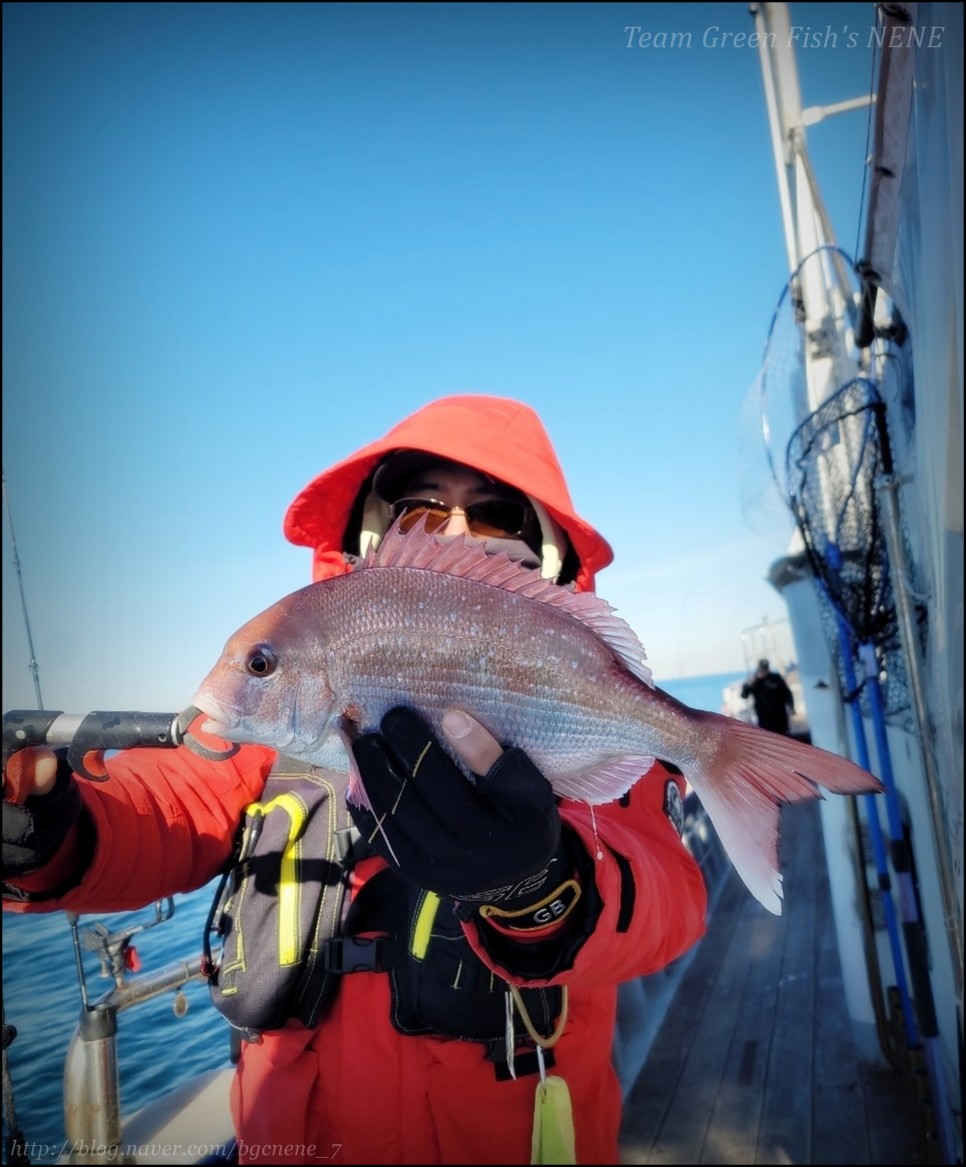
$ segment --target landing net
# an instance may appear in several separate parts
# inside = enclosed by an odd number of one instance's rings
[[[909,708],[909,695],[880,503],[876,484],[882,475],[891,471],[884,407],[873,381],[858,376],[841,387],[799,425],[788,442],[784,467],[789,502],[822,598],[823,620],[829,644],[840,644],[839,617],[845,622],[856,676],[865,674],[857,653],[863,643],[876,646],[885,713],[896,714]],[[845,674],[840,670],[841,690],[851,697]],[[920,632],[925,616],[920,613]]]

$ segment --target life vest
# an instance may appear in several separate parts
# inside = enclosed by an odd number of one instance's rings
[[[358,861],[371,853],[352,824],[345,802],[348,775],[279,756],[259,800],[247,806],[232,858],[216,891],[206,930],[206,969],[213,1003],[244,1039],[257,1041],[261,1032],[283,1028],[292,1018],[313,1029],[321,1020],[344,975],[360,972],[384,972],[391,981],[391,1023],[401,1034],[439,1036],[484,1043],[498,1078],[539,1070],[535,1054],[507,1058],[507,985],[473,953],[450,901],[412,885],[386,866],[369,876],[354,895],[349,895],[350,873]],[[539,1034],[551,1034],[563,1003],[560,987],[520,989],[519,996],[530,1021]],[[220,953],[212,953],[210,936],[220,940]],[[553,1066],[553,1051],[546,1051],[545,1066]]]
[[[281,1028],[292,1016],[314,1028],[336,988],[337,974],[326,968],[324,943],[340,931],[345,910],[348,867],[341,861],[352,826],[344,798],[349,775],[299,763],[280,755],[267,780],[260,799],[248,805],[239,828],[234,851],[216,892],[205,933],[205,966],[213,1002],[233,1027],[253,1037],[264,1030]],[[217,958],[210,949],[212,933],[221,941]]]

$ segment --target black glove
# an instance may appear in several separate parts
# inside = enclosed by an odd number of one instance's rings
[[[2,807],[2,880],[15,879],[40,867],[50,859],[60,846],[78,817],[82,802],[80,793],[70,768],[63,758],[59,758],[57,776],[53,789],[45,795],[30,795],[21,806],[4,800]]]
[[[411,710],[396,707],[381,722],[382,734],[364,734],[352,747],[371,810],[349,805],[350,814],[365,839],[404,877],[419,886],[458,901],[464,919],[477,911],[511,931],[536,931],[567,914],[580,893],[561,833],[561,822],[552,788],[522,750],[510,747],[474,785],[443,750],[425,722]]]

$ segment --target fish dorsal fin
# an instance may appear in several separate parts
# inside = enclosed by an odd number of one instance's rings
[[[651,670],[644,662],[647,655],[636,634],[608,603],[592,592],[577,593],[543,578],[538,571],[523,566],[501,551],[490,553],[485,550],[485,541],[458,536],[440,537],[425,531],[425,519],[405,534],[394,527],[383,537],[377,550],[369,550],[359,563],[357,568],[366,570],[390,567],[431,570],[486,584],[557,608],[590,629],[614,654],[631,673],[650,687],[654,687]]]

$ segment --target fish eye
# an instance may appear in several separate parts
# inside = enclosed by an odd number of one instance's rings
[[[266,645],[260,645],[250,651],[246,659],[245,665],[246,671],[255,676],[264,677],[271,675],[277,667],[277,659],[271,648]]]

